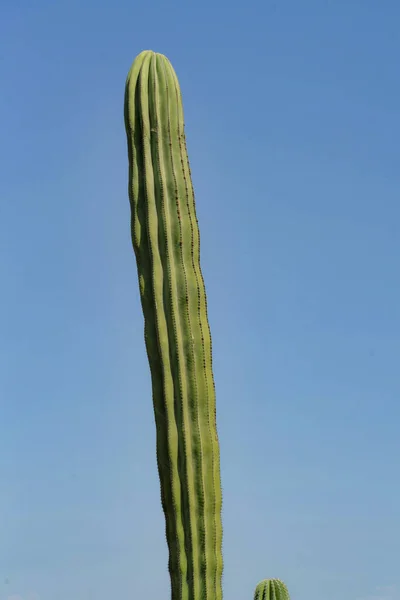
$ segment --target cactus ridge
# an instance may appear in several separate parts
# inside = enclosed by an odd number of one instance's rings
[[[141,301],[145,324],[145,342],[151,372],[153,401],[157,438],[157,460],[168,547],[172,600],[222,600],[222,497],[220,473],[220,458],[216,419],[215,388],[212,365],[212,345],[205,288],[200,262],[200,238],[193,187],[184,131],[184,118],[180,86],[172,65],[164,55],[144,50],[133,62],[126,81],[124,111],[129,163],[129,195],[131,210],[131,236],[136,259]],[[257,586],[254,600],[288,600],[274,580],[266,580]]]

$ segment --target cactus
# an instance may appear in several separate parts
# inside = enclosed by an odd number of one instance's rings
[[[260,582],[257,586],[255,590],[254,596],[254,600],[289,600],[289,595],[288,590],[286,586],[281,580],[277,579],[268,579]]]
[[[129,72],[126,83],[124,112],[128,146],[129,168],[129,194],[131,209],[131,236],[137,264],[141,300],[145,323],[145,342],[151,372],[153,400],[157,438],[157,461],[169,554],[169,570],[171,582],[172,600],[222,600],[222,542],[220,460],[216,421],[215,391],[212,366],[212,351],[205,290],[200,264],[200,243],[194,196],[186,146],[181,91],[175,71],[166,56],[145,50],[137,56]]]

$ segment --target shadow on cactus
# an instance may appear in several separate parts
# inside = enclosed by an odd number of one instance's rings
[[[128,143],[132,241],[137,263],[141,300],[145,323],[145,342],[151,372],[153,400],[157,437],[157,459],[162,505],[165,516],[172,600],[222,600],[222,542],[220,461],[216,422],[215,392],[212,365],[212,350],[204,282],[200,266],[200,243],[193,188],[185,140],[183,111],[180,87],[174,70],[167,58],[151,51],[145,51],[137,56],[128,74],[125,93],[125,123]],[[286,586],[278,580],[266,580],[257,585],[254,600],[289,600]]]

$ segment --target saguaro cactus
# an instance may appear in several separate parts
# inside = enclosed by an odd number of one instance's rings
[[[169,555],[169,569],[173,600],[222,600],[222,543],[220,461],[216,422],[215,392],[212,365],[212,351],[205,290],[200,264],[200,243],[194,196],[185,140],[183,111],[180,88],[175,72],[167,58],[151,51],[145,51],[137,56],[128,74],[125,93],[125,122],[128,144],[132,242],[136,257],[142,306],[145,322],[145,339],[152,379],[153,401],[157,435],[157,460]]]

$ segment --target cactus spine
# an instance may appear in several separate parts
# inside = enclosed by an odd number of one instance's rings
[[[200,266],[200,244],[193,189],[185,141],[183,111],[180,87],[174,69],[166,57],[151,51],[145,51],[137,56],[128,74],[125,92],[125,123],[128,144],[132,242],[136,258],[142,307],[145,321],[145,339],[152,379],[153,400],[157,437],[157,460],[169,555],[169,569],[173,600],[222,600],[222,541],[220,463],[210,333],[204,284]]]

